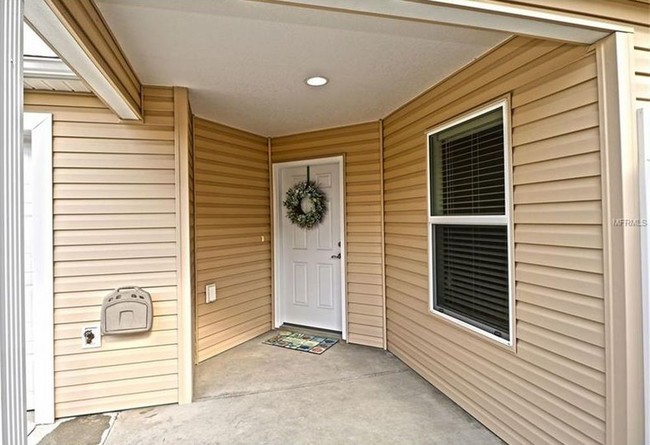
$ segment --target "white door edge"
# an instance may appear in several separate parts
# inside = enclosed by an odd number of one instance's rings
[[[52,154],[52,113],[36,113],[24,112],[24,131],[31,131],[33,170],[39,174],[33,175],[33,188],[41,193],[34,193],[33,204],[33,256],[33,294],[47,296],[34,305],[33,318],[33,326],[39,326],[38,335],[34,336],[34,375],[35,407],[34,420],[36,424],[49,424],[54,422],[54,352],[53,261]]]
[[[281,225],[283,210],[281,203],[279,178],[279,174],[282,169],[292,167],[337,163],[339,168],[339,176],[341,195],[340,204],[341,250],[341,294],[342,328],[341,335],[343,340],[347,340],[347,302],[346,263],[347,259],[345,238],[346,234],[345,217],[345,199],[344,156],[339,156],[278,163],[273,163],[272,184],[273,234],[273,296],[274,318],[273,323],[275,328],[279,328],[284,322],[280,304],[279,285],[281,278],[281,249],[279,243],[281,236]]]

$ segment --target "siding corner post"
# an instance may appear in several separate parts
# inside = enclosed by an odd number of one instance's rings
[[[275,257],[274,220],[275,221],[273,188],[273,162],[272,158],[273,142],[272,137],[267,137],[267,152],[268,164],[269,186],[269,204],[270,226],[270,243],[271,265],[271,313],[270,328],[272,331],[275,327],[276,313],[278,309],[276,308],[274,294],[275,296],[275,288],[276,284],[275,279],[275,261],[273,260]]]
[[[384,124],[383,119],[378,120],[379,142],[380,181],[380,221],[381,227],[380,231],[381,237],[381,259],[382,275],[381,279],[382,285],[382,297],[383,349],[387,351],[387,308],[386,285],[386,259],[385,246],[386,242],[385,225],[385,201],[384,178]]]
[[[639,216],[639,185],[637,144],[634,135],[631,59],[632,38],[630,34],[616,32],[596,44],[597,51],[602,179],[605,314],[606,364],[606,440],[608,444],[643,443],[643,374],[640,254],[640,227],[627,226],[626,221],[636,221]]]
[[[190,162],[189,132],[190,124],[189,97],[187,88],[174,87],[174,120],[175,152],[176,214],[177,289],[178,307],[178,389],[178,403],[183,404],[192,403],[193,385],[193,347],[192,343],[193,335],[192,309],[193,305],[190,232],[190,174],[189,170]]]
[[[23,257],[23,238],[22,126],[22,33],[23,19],[22,0],[4,0],[0,5],[0,83],[2,87],[0,91],[0,187],[0,367],[0,444],[24,445],[26,441],[25,399],[26,395],[24,298]]]

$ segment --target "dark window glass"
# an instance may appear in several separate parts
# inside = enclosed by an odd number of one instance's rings
[[[446,313],[483,329],[504,339],[509,339],[509,293],[507,226],[439,225],[434,225],[432,238],[434,243],[435,287],[434,309]]]
[[[504,148],[502,109],[500,108],[430,136],[431,188],[431,202],[432,216],[463,215],[505,215]]]

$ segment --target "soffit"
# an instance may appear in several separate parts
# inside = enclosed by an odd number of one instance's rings
[[[189,88],[192,107],[195,115],[266,136],[275,136],[380,119],[508,37],[504,33],[362,15],[237,0],[227,1],[197,0],[180,2],[172,0],[96,0],[97,4],[143,84],[185,86]],[[320,90],[304,85],[304,78],[317,74],[327,76],[331,82]]]

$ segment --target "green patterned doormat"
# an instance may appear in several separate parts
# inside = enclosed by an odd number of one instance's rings
[[[278,334],[262,342],[265,344],[317,354],[321,354],[338,342],[338,339],[314,335],[309,335],[297,332],[280,330]]]

